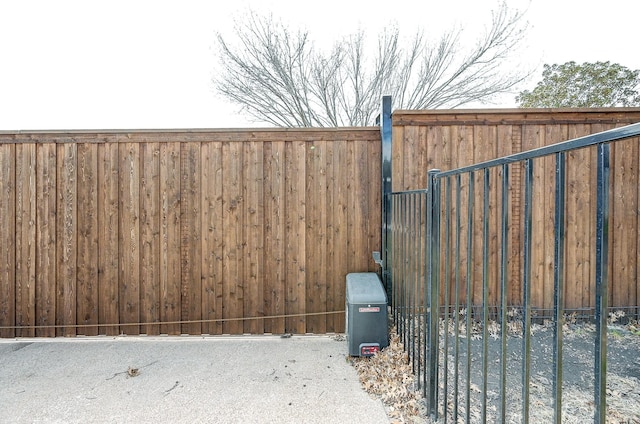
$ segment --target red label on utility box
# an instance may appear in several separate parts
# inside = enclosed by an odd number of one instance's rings
[[[361,351],[361,356],[371,356],[380,351],[380,350],[379,346],[375,345],[377,346],[362,346]]]
[[[360,307],[359,310],[359,312],[364,313],[376,312],[380,312],[380,307]]]

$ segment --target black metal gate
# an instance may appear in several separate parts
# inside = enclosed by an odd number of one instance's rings
[[[397,331],[411,360],[430,415],[445,422],[529,421],[532,406],[531,387],[548,382],[540,391],[548,394],[548,399],[539,402],[541,407],[547,407],[554,422],[561,422],[563,398],[563,324],[566,320],[563,298],[564,268],[567,153],[573,150],[591,148],[597,151],[597,187],[595,211],[583,211],[595,214],[595,318],[590,324],[593,329],[593,360],[592,365],[594,422],[604,423],[606,414],[607,366],[608,271],[607,266],[609,210],[610,143],[640,135],[640,123],[449,171],[430,170],[426,189],[392,193],[383,191],[383,277],[391,296],[392,312]],[[554,193],[545,193],[546,198],[554,201],[554,316],[544,324],[550,336],[545,339],[533,339],[531,296],[532,274],[531,265],[532,234],[538,229],[532,219],[532,207],[539,199],[534,196],[536,161],[552,157],[556,165]],[[524,168],[524,223],[522,235],[523,271],[521,305],[507,305],[509,233],[511,221],[509,205],[510,174],[514,166]],[[497,255],[499,266],[490,278],[498,278],[498,305],[489,308],[489,254]],[[549,361],[550,378],[532,377],[532,361]],[[498,213],[498,223],[489,223],[490,209]]]

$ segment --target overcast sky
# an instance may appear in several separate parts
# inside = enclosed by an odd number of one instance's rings
[[[269,12],[294,26],[306,27],[319,43],[330,43],[336,38],[360,27],[374,34],[393,21],[409,34],[419,26],[435,34],[455,23],[462,26],[467,36],[471,36],[490,20],[490,10],[498,5],[496,0],[398,1],[325,0],[321,2],[247,0],[221,1],[126,1],[8,0],[0,2],[0,130],[60,129],[223,128],[261,125],[238,113],[238,107],[215,95],[211,80],[216,67],[215,33],[232,34],[233,22],[250,8],[262,12]],[[595,3],[582,0],[507,0],[508,5],[525,10],[530,26],[522,61],[538,65],[539,70],[525,88],[533,88],[539,79],[543,63],[610,61],[640,70],[640,57],[637,53],[637,20],[640,3],[635,0],[611,0]],[[504,97],[495,107],[513,107],[513,95]]]

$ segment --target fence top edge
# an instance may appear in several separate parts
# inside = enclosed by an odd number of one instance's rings
[[[236,129],[164,129],[100,130],[20,130],[16,131],[0,130],[0,144],[7,143],[31,143],[54,142],[60,143],[71,142],[95,143],[114,142],[170,142],[209,141],[235,142],[252,141],[280,141],[361,140],[366,139],[379,140],[380,134],[379,127],[333,127],[329,128],[268,128]]]
[[[548,125],[578,123],[591,124],[600,123],[631,123],[640,121],[640,108],[613,107],[615,108],[522,108],[500,109],[445,109],[423,110],[394,110],[392,116],[393,124],[401,126],[424,125],[518,125],[524,124],[539,125],[543,124]]]

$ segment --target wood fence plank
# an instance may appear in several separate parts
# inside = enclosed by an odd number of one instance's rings
[[[576,309],[589,306],[583,302],[583,295],[588,296],[591,278],[590,273],[590,253],[589,232],[593,229],[589,227],[591,207],[591,195],[593,186],[590,179],[592,163],[589,148],[569,152],[567,163],[567,196],[568,200],[567,215],[567,241],[566,258],[567,264],[566,271],[565,290],[568,309]],[[575,138],[589,133],[590,128],[586,125],[577,124],[569,129],[569,138]]]
[[[467,269],[468,256],[467,253],[467,241],[469,229],[467,225],[468,213],[468,204],[469,176],[466,174],[461,176],[460,181],[460,220],[461,226],[458,230],[460,231],[460,261],[458,265],[459,269],[459,285],[458,300],[461,306],[466,303],[466,291]],[[452,152],[452,167],[457,168],[467,165],[473,159],[473,150],[471,137],[473,133],[472,127],[460,126],[451,126]],[[454,180],[452,197],[452,201],[456,203],[456,184]]]
[[[0,231],[0,326],[12,326],[16,325],[16,219],[16,210],[15,206],[16,200],[16,166],[15,162],[16,154],[15,144],[1,144],[0,149],[0,227],[3,231]],[[13,329],[0,329],[0,337],[13,337],[17,332]],[[25,258],[18,258],[18,262],[22,262]]]
[[[513,224],[517,218],[513,216],[512,209],[512,198],[513,194],[512,187],[513,178],[512,171],[513,167],[509,167],[509,192],[507,193],[508,223],[509,227],[508,242],[508,246],[504,246],[508,249],[507,264],[507,273],[506,277],[508,282],[512,274],[513,264],[514,260],[518,260],[518,256],[513,255],[514,248],[512,240]],[[497,241],[496,249],[502,249],[501,235],[502,213],[502,190],[504,177],[502,167],[496,169],[497,173],[497,178],[494,187],[496,191],[496,228],[495,233]],[[511,125],[497,125],[497,135],[498,147],[497,156],[502,157],[513,153],[513,141],[515,128]],[[496,250],[495,266],[495,305],[500,305],[501,287],[500,288],[501,266],[501,255]],[[507,303],[509,300],[509,294],[507,289]]]
[[[217,320],[222,319],[222,295],[223,279],[222,274],[223,246],[223,210],[222,206],[223,184],[222,155],[222,143],[218,142],[202,143],[201,149],[202,165],[201,169],[202,177],[202,279],[203,286],[202,291],[202,314],[204,320]],[[222,322],[203,323],[202,332],[206,334],[222,334]]]
[[[36,326],[50,326],[56,324],[56,197],[57,172],[56,167],[56,144],[41,144],[37,148],[36,202],[37,206],[36,215],[37,240],[36,251]],[[36,330],[36,336],[54,337],[56,333],[55,328],[42,328]]]
[[[182,281],[182,321],[200,320],[202,315],[201,306],[202,287],[201,282],[201,216],[200,205],[201,182],[200,177],[201,167],[199,143],[182,143],[181,148],[181,257]],[[183,333],[195,335],[201,333],[201,323],[191,323],[182,325]]]
[[[347,238],[347,243],[345,248],[347,259],[347,269],[351,272],[357,272],[358,268],[356,240],[357,229],[361,218],[357,217],[356,209],[358,206],[358,198],[354,186],[356,183],[356,170],[357,164],[356,160],[355,143],[348,139],[346,146],[346,167],[347,195],[347,208],[350,213],[347,216],[346,224]],[[408,181],[407,177],[403,176],[405,183]]]
[[[76,324],[77,292],[76,282],[77,204],[77,144],[66,143],[57,145],[57,155],[59,160],[58,173],[58,190],[57,222],[56,226],[57,232],[57,296],[56,317],[58,325],[70,325],[71,327],[57,328],[56,335],[72,336],[76,334],[76,329],[72,326]]]
[[[367,260],[369,271],[378,271],[378,265],[374,263],[371,256],[373,251],[381,251],[381,229],[382,213],[381,209],[382,195],[380,167],[381,159],[381,143],[372,142],[368,141],[364,142],[360,141],[367,147],[367,154],[366,163],[368,168],[367,195],[369,218],[367,223],[368,231],[368,246],[364,254]],[[343,287],[342,291],[346,290],[346,278],[341,279]]]
[[[545,245],[544,270],[544,294],[542,307],[546,310],[552,310],[554,305],[554,243],[555,231],[554,227],[555,221],[555,186],[556,182],[555,173],[555,167],[556,161],[554,156],[548,156],[543,161],[545,180],[545,185],[544,196],[546,197],[545,202],[544,219],[545,225],[543,237]],[[552,144],[567,140],[569,136],[567,125],[562,124],[560,125],[546,125],[545,145]]]
[[[120,261],[119,238],[120,229],[119,216],[119,149],[117,143],[98,144],[98,187],[100,194],[97,198],[98,232],[98,320],[100,324],[115,324],[114,326],[100,327],[99,334],[116,335],[120,332],[118,325],[120,319],[119,312],[119,265]]]
[[[326,142],[320,141],[307,143],[306,164],[306,197],[305,204],[314,206],[307,210],[306,231],[306,312],[311,313],[326,312],[327,292],[326,294],[327,268],[326,258],[327,252],[327,217]],[[326,333],[326,316],[308,316],[306,332],[320,334]]]
[[[160,226],[160,144],[150,142],[141,144],[140,199],[140,312],[141,322],[150,323],[155,323],[160,321]],[[158,335],[160,331],[160,325],[147,325],[142,327],[142,333],[149,335]]]
[[[509,170],[510,182],[509,187],[511,195],[510,200],[511,204],[510,211],[511,216],[509,229],[510,233],[509,241],[510,245],[510,279],[508,285],[508,297],[507,302],[511,305],[520,305],[522,297],[522,252],[523,210],[522,206],[523,202],[523,167],[521,163],[511,164]],[[511,153],[518,153],[523,151],[522,142],[527,126],[525,125],[517,125],[512,129],[511,144]]]
[[[404,126],[393,126],[392,129],[392,183],[392,191],[401,191],[405,189],[403,178],[405,165],[404,161],[405,159],[403,143],[405,128]]]
[[[336,257],[335,242],[335,218],[333,205],[336,199],[335,195],[336,187],[336,183],[334,170],[335,152],[335,143],[326,143],[326,150],[325,158],[326,186],[326,269],[326,310],[330,312],[344,307],[337,304],[335,297],[335,293],[338,289],[336,286],[341,284],[340,281],[345,276],[341,276],[334,267]],[[336,332],[336,314],[328,314],[326,317],[326,328],[327,332]],[[341,328],[339,332],[344,331]]]
[[[98,145],[85,143],[78,145],[77,198],[77,294],[77,316],[78,324],[94,325],[89,327],[78,328],[78,333],[93,336],[98,334],[98,328],[95,324],[99,323],[98,308],[99,303],[98,280],[98,265],[99,261],[98,240],[99,236],[98,229]]]
[[[490,188],[489,221],[489,246],[488,275],[489,303],[491,307],[498,305],[499,299],[499,262],[500,258],[499,251],[499,233],[500,223],[499,219],[500,211],[500,199],[499,194],[500,190],[499,181],[499,177],[502,171],[500,167],[495,167],[490,170]],[[488,126],[488,137],[489,143],[488,148],[491,160],[501,156],[501,151],[500,147],[502,143],[498,126]]]
[[[450,169],[450,144],[449,140],[450,134],[450,128],[439,126],[420,127],[421,141],[420,148],[428,150],[425,153],[420,152],[417,154],[424,157],[424,161],[419,164],[420,168],[428,172],[429,170],[436,169],[445,170]],[[440,296],[439,303],[444,304],[450,302],[451,294],[451,289],[449,292],[449,299],[445,298],[446,293],[445,286],[450,285],[450,281],[446,281],[447,275],[445,267],[446,263],[445,259],[446,251],[444,250],[445,236],[445,212],[441,213],[441,240],[443,247],[441,254],[442,259],[440,269]],[[416,277],[416,281],[418,285],[416,292],[416,296],[422,299],[424,294],[421,282],[424,281],[424,274],[423,267],[418,267]],[[445,200],[446,180],[440,180],[442,197],[440,199],[443,210],[445,206]],[[424,178],[423,187],[427,187],[428,181],[428,175],[424,174],[419,177]],[[422,217],[418,217],[420,220],[420,234],[424,234],[423,222]],[[447,164],[447,157],[449,161]]]
[[[286,298],[285,311],[287,315],[305,313],[306,249],[305,240],[306,218],[305,191],[305,160],[306,142],[292,142],[286,144],[285,153],[286,174],[285,181],[286,188],[285,213],[286,230],[285,237],[287,242],[286,251]],[[296,316],[285,319],[285,331],[292,333],[301,334],[306,333],[306,320],[304,316]]]
[[[159,273],[160,285],[160,322],[175,322],[181,319],[181,260],[180,213],[181,209],[180,152],[180,143],[176,142],[160,144],[160,196],[161,200],[160,213],[160,269]],[[166,324],[161,326],[160,333],[174,335],[180,334],[180,324]]]
[[[265,266],[265,281],[270,283],[265,285],[264,301],[265,305],[265,315],[271,316],[284,315],[285,309],[285,213],[282,206],[285,202],[285,142],[274,141],[266,144],[264,148],[265,162],[264,166],[265,188],[264,198],[265,238],[265,253],[271,266]],[[281,334],[285,332],[285,322],[284,318],[265,320],[265,332],[276,334]]]
[[[36,254],[36,145],[32,143],[26,143],[15,146],[16,152],[16,239],[15,243],[16,253],[15,269],[16,275],[16,325],[25,326],[32,326],[36,325],[35,310]],[[16,330],[16,337],[35,337],[35,329]],[[0,187],[5,185],[1,182]]]
[[[638,166],[638,138],[612,144],[611,161],[611,170],[612,190],[610,194],[613,199],[612,206],[610,210],[610,226],[611,258],[612,268],[610,274],[611,304],[618,306],[635,306],[637,273],[638,249]]]
[[[352,271],[348,267],[347,255],[343,252],[348,243],[348,235],[347,231],[348,221],[348,195],[347,184],[349,180],[345,178],[348,172],[347,165],[347,153],[348,143],[344,141],[337,141],[333,143],[331,167],[333,180],[330,199],[327,205],[332,217],[331,230],[328,235],[328,265],[330,273],[327,277],[333,280],[333,284],[331,296],[332,306],[327,305],[328,310],[342,310],[345,306],[345,294],[346,274]],[[344,315],[333,315],[333,321],[334,331],[344,332]]]
[[[544,288],[545,234],[545,201],[547,197],[547,187],[545,183],[546,174],[544,166],[544,159],[537,159],[533,161],[533,179],[531,212],[532,220],[531,259],[530,257],[531,271],[530,287],[531,301],[531,305],[534,310],[539,308],[543,305],[544,299]],[[545,145],[545,125],[537,125],[535,126],[527,126],[527,131],[523,134],[522,145],[523,151],[531,150]]]
[[[420,148],[420,127],[404,127],[402,143],[403,155],[402,181],[402,190],[411,190],[423,188],[426,180],[426,172],[418,164],[424,159],[417,153]]]
[[[245,316],[250,318],[264,316],[264,196],[264,154],[263,143],[249,142],[244,144],[243,161],[244,176],[243,181],[243,221],[245,229],[245,237],[243,281],[245,286],[244,303]],[[244,322],[244,333],[259,334],[264,333],[264,319],[252,319]]]
[[[244,289],[244,284],[242,280],[243,258],[243,233],[242,210],[243,206],[242,189],[243,170],[242,165],[242,144],[225,142],[222,147],[224,180],[223,203],[224,252],[223,263],[223,319],[229,319],[242,318],[244,313],[243,307]],[[223,334],[241,334],[243,330],[243,321],[225,321],[223,325]]]
[[[140,143],[121,143],[119,147],[120,166],[119,171],[119,201],[120,205],[119,222],[119,251],[120,257],[119,280],[119,310],[120,322],[124,324],[140,323],[140,189],[139,185],[140,177]],[[140,335],[140,326],[129,325],[121,327],[121,331],[130,335]]]
[[[475,195],[473,209],[475,220],[473,231],[473,247],[474,253],[472,265],[473,274],[472,299],[472,305],[479,307],[483,304],[483,240],[484,198],[491,193],[484,193],[484,171],[479,171],[475,173]],[[489,135],[487,126],[476,126],[473,127],[473,156],[472,163],[482,162],[491,158],[491,152],[489,149]]]

